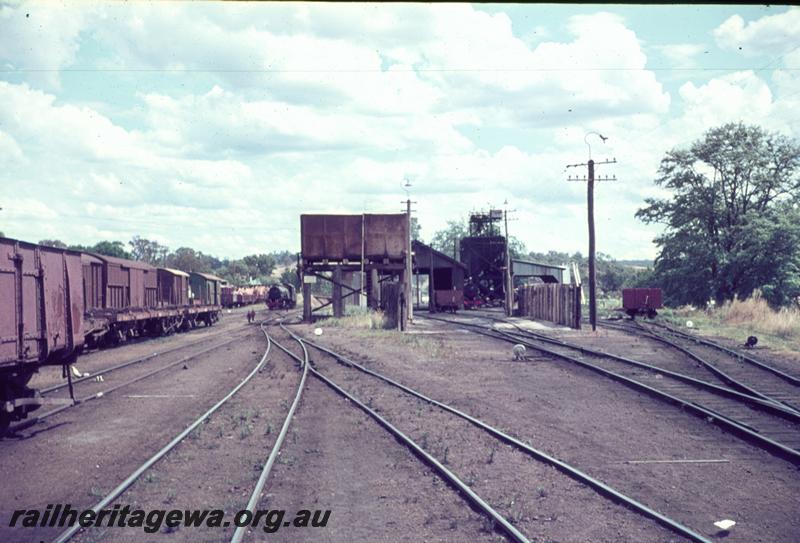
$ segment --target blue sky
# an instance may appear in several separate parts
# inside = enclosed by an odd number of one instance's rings
[[[619,181],[598,186],[598,249],[619,258],[653,258],[658,225],[643,225],[632,216],[647,197],[668,195],[652,183],[666,150],[687,145],[720,123],[744,121],[797,138],[800,121],[800,10],[782,6],[670,6],[482,4],[478,5],[259,3],[11,3],[0,3],[0,230],[9,236],[30,241],[53,237],[78,244],[145,236],[174,247],[186,246],[224,257],[299,247],[299,214],[310,212],[399,212],[404,180],[409,178],[424,239],[471,210],[508,205],[516,211],[511,231],[533,250],[586,251],[585,185],[567,182],[564,166],[588,158],[584,137],[590,130],[603,132],[610,140],[591,139],[594,159],[615,157],[619,163],[597,172],[616,175]]]

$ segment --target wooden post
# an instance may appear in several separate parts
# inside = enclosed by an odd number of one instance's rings
[[[311,290],[311,283],[307,282],[307,280],[314,276],[303,274],[303,282],[302,286],[303,298],[303,318],[304,322],[308,323],[312,322]]]
[[[333,271],[332,278],[333,282],[332,289],[333,300],[332,298],[333,314],[334,317],[342,317],[344,314],[344,304],[342,298],[342,271],[340,266],[336,266]]]
[[[594,209],[594,161],[590,159],[588,162],[588,189],[587,193],[588,215],[589,239],[589,303],[590,321],[593,331],[596,331],[597,316],[596,307],[596,261],[595,238]]]
[[[367,280],[367,303],[368,307],[374,310],[378,309],[380,305],[380,285],[378,271],[374,268],[369,270]]]
[[[433,251],[432,246],[429,250],[429,280],[428,285],[429,307],[429,313],[435,313],[436,308],[435,303],[434,275],[433,260]]]

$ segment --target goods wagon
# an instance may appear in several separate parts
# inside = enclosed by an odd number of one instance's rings
[[[117,344],[133,337],[166,334],[195,327],[201,322],[209,326],[218,319],[219,305],[219,290],[214,290],[216,302],[200,303],[191,299],[189,289],[191,275],[181,271],[167,268],[158,269],[146,263],[102,255],[83,253],[81,257],[83,265],[84,302],[85,306],[84,323],[85,345],[90,348]]]
[[[83,302],[81,256],[77,252],[41,246],[0,237],[0,436],[5,431],[11,421],[20,419],[41,405],[35,391],[25,386],[41,365],[68,365],[74,361],[84,342],[82,323]]]
[[[221,289],[226,280],[211,274],[196,272],[190,272],[190,284],[192,296],[192,305],[200,305],[221,306]]]
[[[189,305],[189,274],[179,270],[168,268],[158,268],[157,273],[159,289],[158,307],[177,307]]]
[[[229,285],[221,287],[221,295],[220,293],[221,306],[225,308],[231,308],[235,306],[234,293],[234,287]]]
[[[119,343],[133,337],[166,334],[195,327],[201,322],[209,326],[218,320],[220,280],[213,276],[205,277],[199,289],[202,297],[192,300],[189,295],[190,275],[179,270],[156,268],[145,263],[101,255],[52,248],[0,237],[0,436],[4,433],[11,421],[24,418],[43,403],[34,390],[26,386],[33,374],[43,365],[71,365],[83,349]]]
[[[637,315],[645,315],[650,318],[654,318],[657,314],[657,310],[662,308],[662,291],[658,288],[631,288],[622,290],[623,304],[623,309],[627,314],[633,318]]]
[[[464,298],[463,291],[454,288],[450,290],[434,290],[435,305],[436,311],[448,311],[455,313],[464,303]]]

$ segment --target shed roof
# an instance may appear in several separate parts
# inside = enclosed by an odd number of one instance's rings
[[[155,267],[145,262],[125,259],[94,253],[86,253],[110,264],[111,264],[134,269],[141,269],[151,271],[155,271]]]
[[[168,272],[174,275],[184,276],[185,277],[189,277],[189,274],[180,270],[174,269],[172,268],[162,267],[158,270],[163,270]]]
[[[466,265],[454,259],[445,253],[439,251],[417,240],[412,240],[412,249],[416,263],[416,267],[421,268],[429,268],[431,257],[433,258],[433,265],[434,269],[441,268],[449,268],[458,267],[467,270]]]
[[[189,273],[192,275],[196,275],[204,278],[205,279],[215,281],[219,281],[224,283],[228,282],[222,278],[219,277],[211,274],[200,272],[193,272],[195,271]]]

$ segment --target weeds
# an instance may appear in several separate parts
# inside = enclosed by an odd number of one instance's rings
[[[703,334],[728,337],[742,344],[748,335],[759,336],[759,346],[768,344],[795,351],[800,350],[800,309],[792,308],[772,309],[757,290],[751,297],[745,300],[736,299],[719,307],[703,310],[688,306],[672,309],[665,309],[659,313],[664,319],[678,327],[685,328],[687,321],[692,321],[693,327]]]

